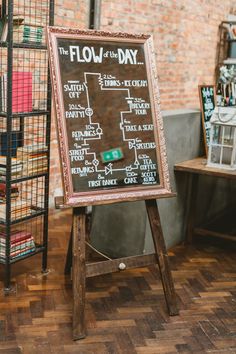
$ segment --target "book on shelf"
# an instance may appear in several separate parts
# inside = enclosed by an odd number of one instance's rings
[[[35,248],[31,247],[33,248],[26,249],[23,251],[18,252],[18,254],[12,255],[10,255],[10,259],[12,260],[16,260],[16,259],[30,254],[34,252],[35,252]],[[2,255],[0,255],[0,261],[6,262],[4,261],[6,261],[6,257],[4,251]]]
[[[16,252],[20,250],[23,250],[24,247],[27,247],[32,246],[33,242],[34,244],[34,240],[32,236],[30,236],[23,240],[18,242],[12,243],[10,241],[10,246],[11,252]],[[0,247],[1,249],[6,247],[6,240],[0,238]]]
[[[17,230],[13,230],[15,231],[11,232],[10,239],[10,258],[12,259],[23,256],[30,253],[34,252],[36,248],[34,239],[31,233],[23,230],[21,231]],[[6,258],[6,234],[3,230],[0,233],[0,260],[5,260]]]
[[[19,160],[19,159],[12,157],[11,160],[11,177],[14,178],[20,177],[22,175],[23,165],[22,161]],[[0,156],[0,179],[1,181],[5,181],[6,179],[7,161],[7,157],[5,156]]]
[[[12,157],[11,160],[11,169],[14,171],[18,171],[22,170],[22,162],[19,158],[15,157]],[[0,155],[0,168],[6,168],[7,162],[7,156]]]
[[[6,184],[0,182],[0,203],[2,202],[6,202]],[[11,185],[10,189],[10,193],[11,199],[14,199],[18,197],[19,195],[19,189],[17,185]]]
[[[31,233],[27,231],[23,230],[14,230],[12,231],[11,232],[10,239],[10,243],[11,245],[22,241],[30,237],[31,237]],[[5,228],[2,227],[0,231],[0,242],[4,243],[6,240],[6,235]]]
[[[25,145],[17,149],[17,152],[28,155],[29,154],[40,153],[47,152],[48,151],[48,147],[43,143],[36,143],[38,144]]]
[[[17,158],[21,160],[22,161],[24,166],[23,169],[28,175],[30,175],[42,173],[47,171],[48,165],[48,148],[46,145],[42,144],[36,144],[34,145],[28,145],[21,147],[20,146],[17,150]]]
[[[27,71],[13,71],[12,74],[12,113],[27,112],[31,112],[33,107],[32,90],[32,73]],[[1,111],[5,112],[7,109],[7,73],[4,73],[1,77],[0,81],[1,87],[1,91],[0,98],[1,96],[1,101],[0,105]]]
[[[30,176],[36,174],[38,174],[46,172],[47,170],[48,163],[46,159],[44,161],[40,163],[36,162],[29,164],[27,164],[27,174]]]
[[[19,219],[32,215],[33,210],[32,209],[31,202],[27,200],[21,199],[23,198],[19,198],[11,202],[11,221],[18,219]],[[1,221],[5,221],[6,219],[6,203],[1,203],[0,206],[0,219]]]

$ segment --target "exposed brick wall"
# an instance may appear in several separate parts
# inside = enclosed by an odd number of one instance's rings
[[[55,21],[55,25],[69,27],[74,27],[87,28],[88,24],[89,14],[89,1],[87,0],[55,0],[55,15],[54,19]]]
[[[161,94],[162,109],[173,109],[183,107],[189,108],[198,106],[198,96],[197,85],[203,83],[213,83],[218,35],[218,28],[221,21],[226,19],[227,16],[232,10],[233,3],[236,11],[236,4],[231,0],[180,0],[176,1],[172,0],[131,0],[118,2],[109,0],[103,0],[102,5],[101,28],[106,30],[115,31],[127,31],[149,33],[153,34],[156,54],[159,83]]]
[[[236,3],[230,0],[135,0],[101,0],[101,22],[100,29],[111,31],[123,31],[137,33],[148,33],[153,34],[155,47],[162,109],[190,108],[199,106],[197,86],[204,83],[213,84],[215,71],[218,34],[218,28],[221,21],[226,19],[229,13],[236,13]],[[88,28],[89,0],[55,0],[56,4],[55,13],[55,24],[62,26]],[[51,195],[57,194],[61,188],[60,181],[59,163],[56,143],[55,128],[53,123],[52,130],[51,178]]]

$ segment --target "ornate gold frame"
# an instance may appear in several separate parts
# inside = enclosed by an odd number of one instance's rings
[[[47,27],[47,38],[49,54],[51,77],[57,122],[57,129],[59,144],[59,152],[61,160],[61,164],[64,190],[64,199],[66,204],[73,206],[77,206],[104,204],[119,202],[169,197],[173,196],[170,185],[163,125],[160,107],[160,101],[153,43],[152,36],[141,34],[140,35],[124,33],[114,33],[101,31],[72,29],[53,27]],[[128,187],[125,190],[121,188],[74,193],[73,188],[70,167],[67,138],[64,115],[64,109],[62,91],[60,83],[60,74],[58,57],[57,42],[57,38],[74,39],[81,39],[110,41],[143,44],[144,48],[146,62],[145,62],[147,73],[153,123],[154,127],[154,136],[156,144],[156,151],[158,163],[158,168],[160,180],[160,184],[155,186],[153,185]]]

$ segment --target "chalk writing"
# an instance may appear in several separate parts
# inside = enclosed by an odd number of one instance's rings
[[[144,64],[145,60],[143,46],[119,46],[109,43],[100,45],[96,43],[74,42],[68,45],[61,39],[58,47],[59,59],[66,69],[62,76],[62,83],[69,149],[69,157],[71,164],[71,173],[75,190],[84,191],[92,189],[101,189],[130,186],[159,184],[159,178],[154,131],[148,85],[148,78]],[[134,71],[133,66],[139,68]]]

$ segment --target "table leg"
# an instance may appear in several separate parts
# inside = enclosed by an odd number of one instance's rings
[[[72,265],[72,247],[73,231],[73,223],[72,225],[70,235],[70,237],[68,245],[66,260],[64,271],[65,276],[66,275],[70,274]]]
[[[192,242],[194,232],[195,220],[196,210],[196,206],[198,191],[198,187],[199,175],[197,174],[189,174],[188,189],[188,197],[187,206],[186,219],[185,217],[186,223],[186,232],[185,243],[187,243],[191,244]]]

